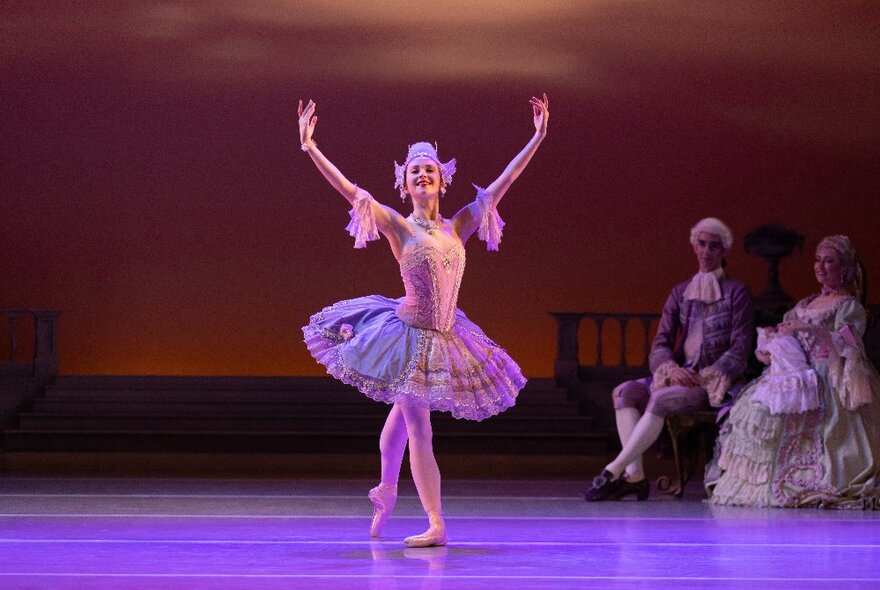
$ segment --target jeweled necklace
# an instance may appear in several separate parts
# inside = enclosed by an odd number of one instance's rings
[[[429,220],[423,220],[414,216],[412,213],[408,218],[414,222],[423,229],[425,230],[428,235],[433,235],[433,232],[441,228],[443,223],[445,220],[440,216],[438,216],[438,219],[433,221]]]

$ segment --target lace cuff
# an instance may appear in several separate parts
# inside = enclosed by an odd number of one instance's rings
[[[841,354],[842,368],[841,375],[842,381],[838,390],[842,404],[849,410],[853,410],[872,401],[872,391],[880,387],[880,380],[875,369],[865,357],[862,350],[847,346]]]
[[[345,229],[355,240],[354,248],[358,249],[366,247],[366,242],[380,239],[379,233],[376,224],[375,215],[373,210],[374,198],[366,191],[358,187],[353,205],[349,215],[351,220]]]
[[[702,386],[707,392],[710,404],[714,407],[721,407],[725,402],[725,397],[728,393],[732,385],[732,381],[729,375],[714,366],[710,366],[700,370],[700,375]]]
[[[847,410],[853,410],[872,401],[873,391],[880,390],[880,377],[866,356],[860,342],[854,338],[851,330],[831,331],[831,336],[834,350],[828,360],[828,372],[843,405]]]
[[[479,221],[478,238],[487,243],[487,250],[492,251],[497,251],[502,237],[502,231],[505,224],[498,213],[492,197],[485,189],[473,184],[477,192],[476,202],[478,206]]]
[[[653,371],[650,389],[652,392],[676,384],[675,380],[671,377],[671,373],[674,369],[678,368],[678,364],[671,360],[667,360],[661,364]]]

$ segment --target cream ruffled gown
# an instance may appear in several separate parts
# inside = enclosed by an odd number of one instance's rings
[[[753,399],[770,374],[770,369],[747,386],[732,408],[719,436],[713,459],[707,467],[705,480],[711,504],[758,506],[797,507],[801,506],[880,509],[880,379],[864,352],[861,338],[866,326],[865,310],[854,297],[841,297],[831,309],[813,310],[807,308],[812,298],[803,299],[784,319],[795,318],[825,328],[832,333],[835,350],[825,355],[813,338],[799,332],[798,337],[818,380],[819,407],[798,413],[772,413],[767,404]],[[853,335],[849,340],[840,334],[848,325]]]

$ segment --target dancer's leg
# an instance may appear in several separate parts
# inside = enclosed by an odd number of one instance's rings
[[[399,406],[394,405],[388,415],[380,437],[381,471],[381,479],[380,484],[369,492],[369,497],[374,506],[373,518],[371,524],[370,535],[374,537],[379,536],[396,503],[399,475],[407,440],[406,424]]]
[[[380,438],[381,470],[381,482],[387,485],[397,487],[403,457],[407,441],[407,432],[406,423],[400,408],[394,404],[385,422]]]
[[[410,462],[413,478],[422,504],[430,523],[429,529],[420,535],[406,538],[405,543],[410,546],[421,546],[442,545],[446,543],[445,526],[442,516],[441,493],[441,479],[439,469],[433,452],[432,431],[429,408],[407,404],[400,406],[406,423],[408,437]]]

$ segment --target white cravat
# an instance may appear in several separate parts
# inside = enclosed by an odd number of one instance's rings
[[[719,281],[724,275],[723,269],[719,267],[713,271],[707,272],[699,272],[695,274],[691,281],[684,291],[684,298],[687,300],[697,300],[706,303],[712,303],[721,299],[721,289]]]

